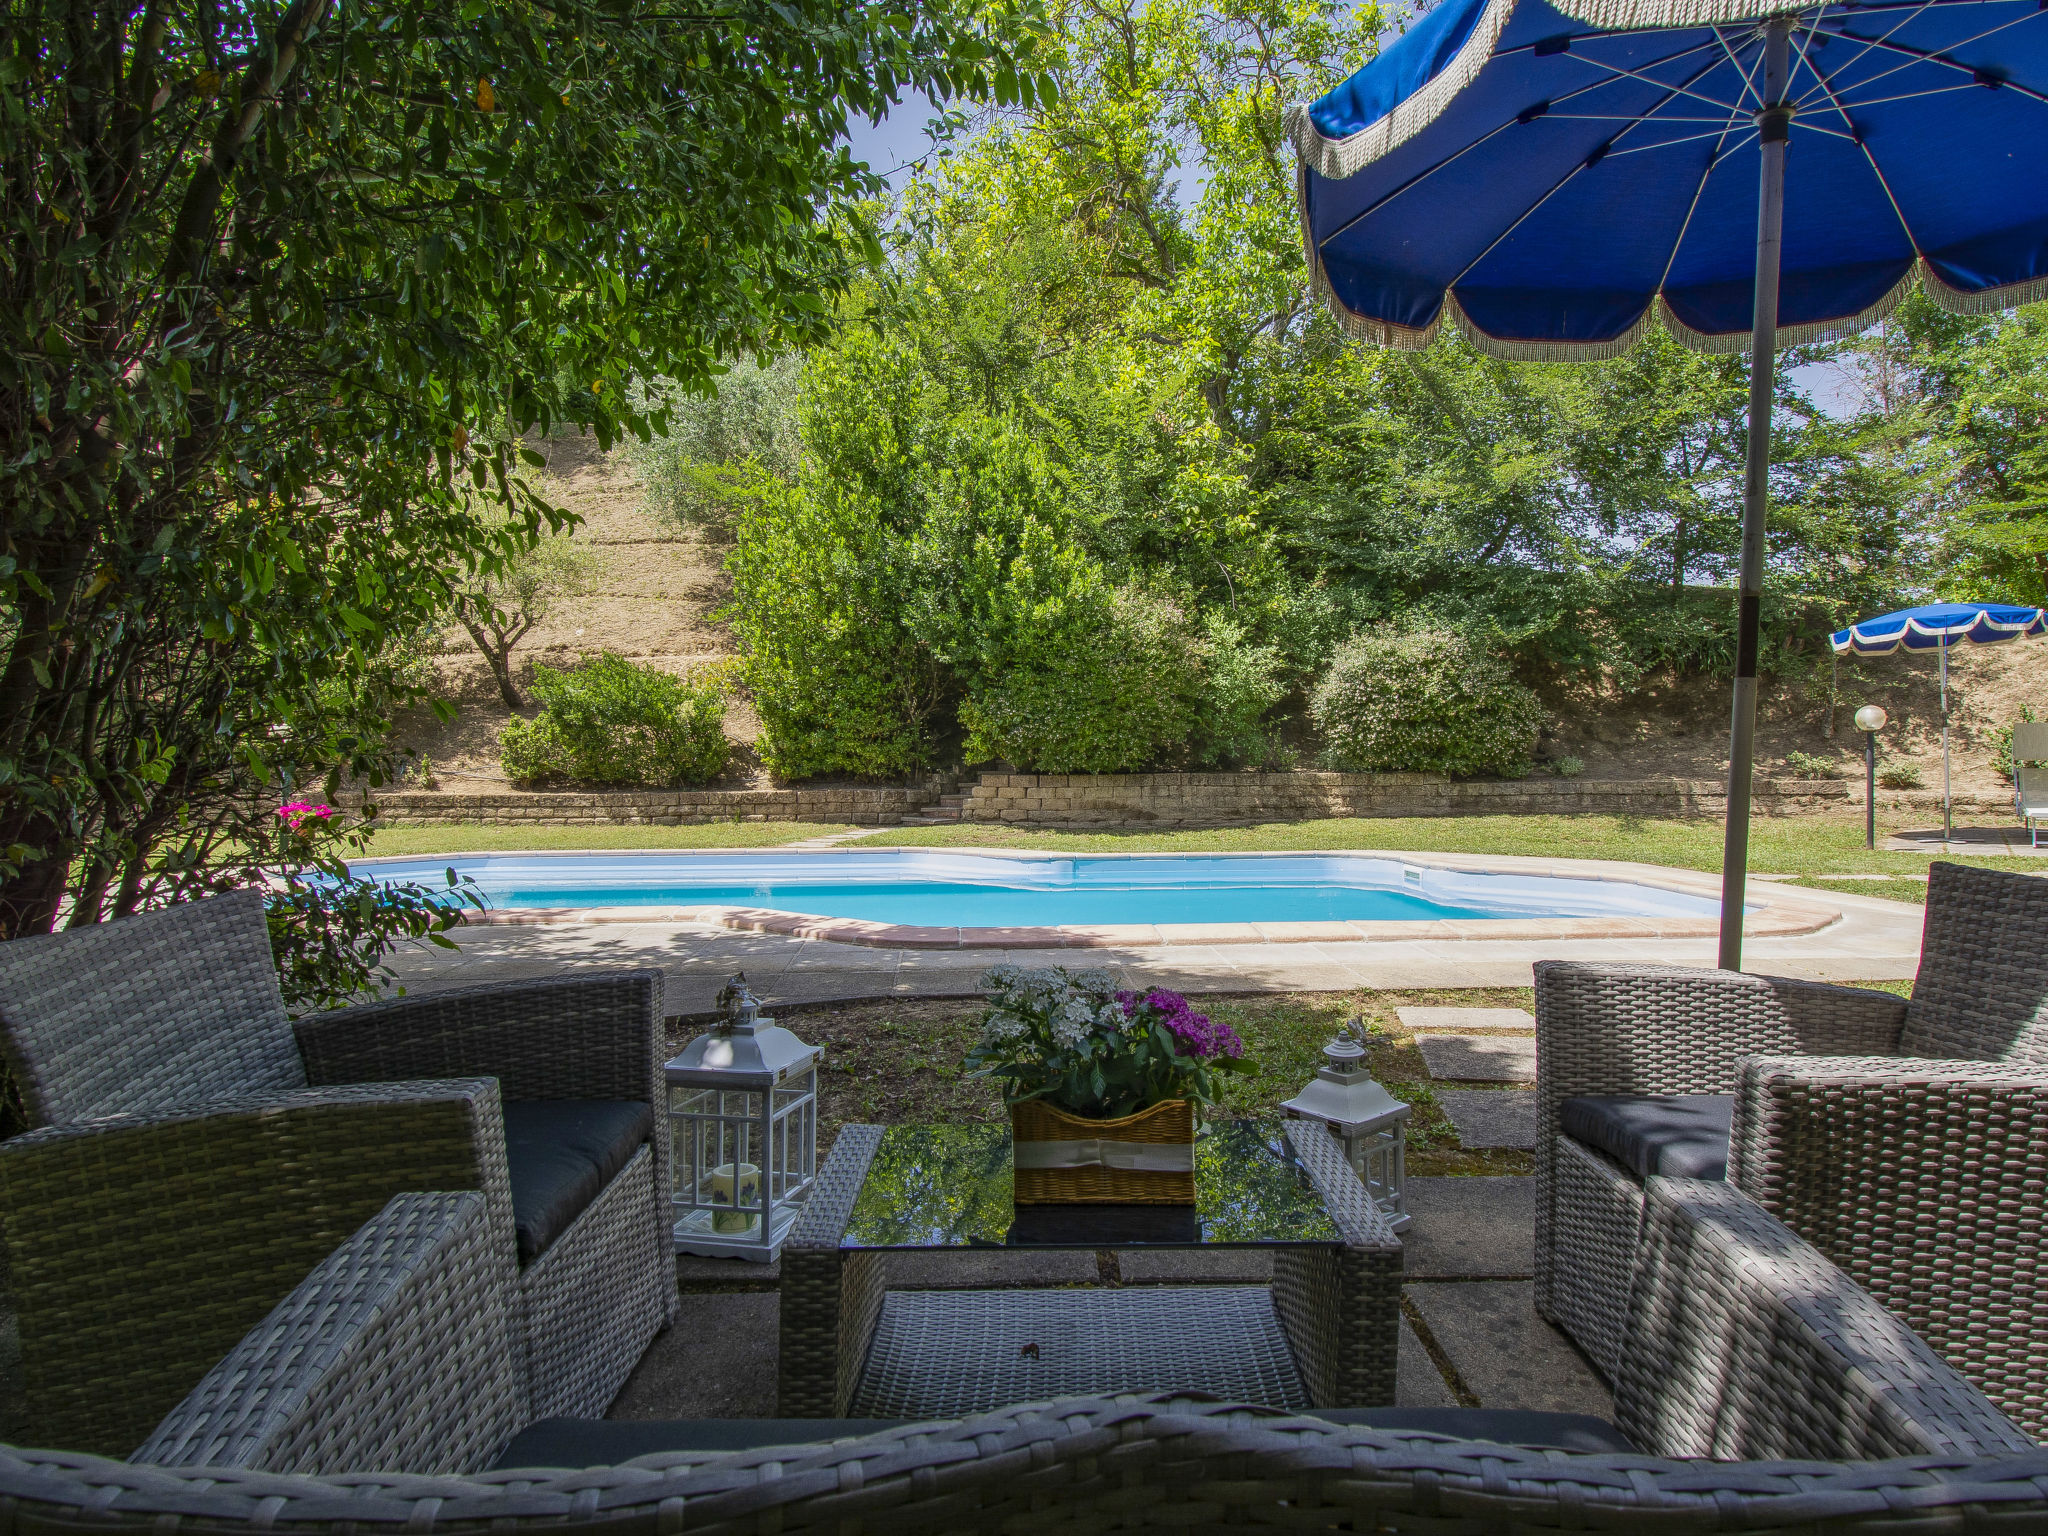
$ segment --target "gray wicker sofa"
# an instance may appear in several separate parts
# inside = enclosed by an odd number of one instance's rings
[[[1014,1408],[960,1422],[910,1426],[833,1442],[740,1451],[654,1454],[621,1465],[552,1472],[518,1468],[471,1476],[364,1475],[325,1477],[128,1464],[73,1454],[0,1450],[0,1528],[23,1535],[64,1532],[250,1536],[259,1532],[548,1533],[1069,1532],[1267,1528],[1498,1536],[1511,1531],[1923,1533],[1931,1530],[2040,1531],[2048,1521],[2048,1453],[2036,1449],[1991,1456],[1936,1454],[1857,1463],[1793,1460],[1723,1463],[1526,1449],[1423,1432],[1350,1427],[1256,1408],[1164,1398],[1084,1399]]]
[[[1556,962],[1536,966],[1538,1069],[1536,1300],[1539,1311],[1568,1332],[1612,1380],[1620,1375],[1645,1232],[1645,1178],[1661,1153],[1699,1151],[1701,1138],[1626,1143],[1610,1117],[1604,1144],[1565,1132],[1569,1114],[1616,1113],[1594,1101],[1723,1096],[1726,1178],[1866,1289],[2034,1434],[2048,1433],[2048,1364],[2035,1346],[2048,1319],[2043,1293],[2041,1164],[2048,1151],[2048,881],[1937,862],[1931,871],[1921,966],[1910,1003],[1891,994],[1716,971]]]
[[[0,1039],[36,1129],[0,1144],[0,1214],[21,1330],[30,1424],[47,1442],[123,1455],[135,1446],[283,1301],[399,1194],[477,1191],[491,1286],[501,1291],[517,1423],[548,1415],[600,1413],[675,1307],[661,1074],[660,972],[615,972],[510,983],[346,1008],[290,1024],[278,993],[260,892],[240,892],[123,920],[0,945]],[[389,1379],[419,1385],[435,1380],[445,1359],[430,1349]]]

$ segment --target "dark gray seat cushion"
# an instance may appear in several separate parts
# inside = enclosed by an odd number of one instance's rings
[[[522,1267],[540,1256],[596,1198],[655,1130],[652,1106],[640,1101],[538,1100],[507,1102],[503,1105],[513,1211],[519,1258]]]
[[[1560,1104],[1560,1128],[1566,1136],[1607,1154],[1641,1178],[1652,1176],[1717,1180],[1725,1178],[1733,1104],[1731,1095],[1605,1095],[1567,1098]]]
[[[813,1444],[876,1432],[912,1421],[877,1419],[800,1419],[623,1421],[557,1418],[539,1421],[520,1432],[493,1463],[492,1470],[519,1468],[583,1468],[614,1465],[640,1456],[667,1452],[746,1450],[772,1446]],[[1636,1449],[1605,1421],[1584,1415],[1511,1410],[1382,1407],[1315,1411],[1312,1415],[1340,1425],[1423,1431],[1463,1439],[1565,1451],[1631,1453]]]

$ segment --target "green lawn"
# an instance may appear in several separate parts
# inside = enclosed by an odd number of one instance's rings
[[[742,822],[698,825],[568,826],[470,824],[390,827],[373,831],[366,853],[371,856],[474,853],[484,851],[559,851],[641,849],[747,848],[773,846],[815,836],[855,830],[845,825],[778,822]]]
[[[1086,833],[1014,830],[982,825],[901,829],[862,839],[859,846],[989,846],[1083,852],[1202,852],[1345,849],[1559,856],[1632,861],[1705,871],[1720,868],[1723,830],[1719,820],[1642,818],[1618,816],[1501,816],[1444,818],[1333,819],[1216,830]],[[1829,882],[1815,877],[1845,874],[1923,875],[1936,854],[1865,850],[1863,822],[1820,818],[1765,818],[1752,823],[1749,868],[1754,872],[1800,876],[1800,883],[1908,900],[1924,899],[1920,880]],[[1955,856],[1954,862],[2048,874],[2048,859]]]

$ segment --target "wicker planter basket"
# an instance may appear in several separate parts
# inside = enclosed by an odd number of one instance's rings
[[[1076,1116],[1036,1099],[1010,1105],[1013,1132],[1014,1198],[1017,1204],[1193,1204],[1195,1196],[1193,1166],[1194,1108],[1190,1100],[1169,1100],[1122,1118],[1100,1119]]]

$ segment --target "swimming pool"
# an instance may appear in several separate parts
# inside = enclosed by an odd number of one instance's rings
[[[1352,855],[1240,855],[1000,856],[907,850],[820,853],[688,853],[487,855],[364,862],[359,874],[440,886],[447,868],[472,878],[497,909],[742,907],[915,927],[962,928],[1050,928],[1081,925],[1430,921],[1447,919],[1638,918],[1714,921],[1719,903],[1712,897],[1625,880],[1464,870]]]

